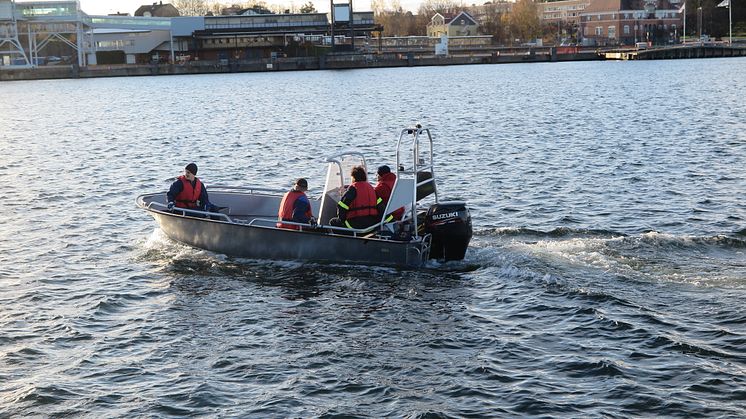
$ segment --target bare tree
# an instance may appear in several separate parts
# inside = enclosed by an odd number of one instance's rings
[[[425,0],[418,9],[418,14],[426,16],[429,20],[435,13],[439,13],[443,15],[454,15],[466,9],[462,1],[450,0]]]
[[[406,36],[424,34],[425,27],[419,28],[417,16],[403,9],[399,0],[392,0],[387,7],[385,0],[372,0],[371,5],[376,23],[384,27],[383,36]]]
[[[173,5],[178,9],[179,13],[183,16],[204,16],[207,12],[211,10],[210,6],[207,0],[174,0]]]
[[[502,43],[505,39],[506,35],[505,30],[505,26],[502,19],[503,15],[502,10],[497,4],[493,3],[483,5],[484,15],[480,27],[480,31],[485,34],[492,35],[494,40],[499,43]]]
[[[317,13],[317,11],[312,1],[308,1],[307,3],[300,7],[300,13],[305,14],[313,13]]]
[[[519,0],[513,7],[511,12],[503,15],[503,23],[506,24],[511,35],[511,40],[516,37],[520,38],[524,42],[528,41],[535,38],[541,34],[541,23],[538,14],[537,7],[533,0]]]

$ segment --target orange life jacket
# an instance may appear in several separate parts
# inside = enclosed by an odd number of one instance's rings
[[[350,203],[348,212],[346,216],[347,220],[365,216],[377,216],[378,212],[376,208],[377,199],[375,191],[368,181],[363,181],[359,182],[354,182],[350,185],[356,189],[356,198]]]
[[[182,182],[183,186],[182,190],[175,198],[175,205],[176,207],[193,209],[198,207],[197,202],[200,198],[202,187],[201,181],[196,177],[194,186],[192,186],[191,182],[183,175],[178,178]]]
[[[278,221],[288,221],[293,222],[293,215],[294,205],[298,198],[305,195],[302,191],[291,190],[283,196],[278,212]],[[300,226],[286,224],[280,222],[276,223],[276,227],[289,229],[300,230]],[[312,212],[309,204],[309,208],[305,214],[308,218],[312,217]]]
[[[390,172],[383,175],[378,183],[375,188],[375,191],[378,197],[382,199],[384,206],[387,204],[390,199],[396,179],[396,175]],[[400,220],[404,212],[404,208],[399,208],[391,213],[396,220]]]

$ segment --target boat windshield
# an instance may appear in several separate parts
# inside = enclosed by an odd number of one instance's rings
[[[362,166],[367,171],[366,161],[363,155],[358,152],[344,152],[327,158],[328,165],[324,190],[318,219],[321,224],[327,224],[330,219],[336,216],[336,207],[343,194],[346,187],[352,183],[351,174],[352,168],[356,166]]]

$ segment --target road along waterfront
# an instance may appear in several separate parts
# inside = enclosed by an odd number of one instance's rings
[[[0,249],[0,416],[375,416],[655,416],[740,417],[746,415],[746,310],[746,205],[741,198],[746,187],[746,110],[739,105],[746,69],[744,58],[706,60],[595,62],[463,66],[10,82],[1,84],[0,167],[4,196]],[[365,151],[372,167],[391,163],[397,130],[417,122],[434,129],[437,170],[443,198],[468,200],[474,218],[475,238],[464,262],[409,270],[236,259],[192,249],[166,239],[151,219],[133,205],[141,192],[166,188],[187,162],[196,161],[206,185],[228,184],[287,187],[300,175],[308,177],[311,195],[321,189],[325,155],[351,147]]]

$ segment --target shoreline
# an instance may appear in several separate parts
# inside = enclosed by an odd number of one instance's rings
[[[515,48],[506,53],[500,51],[463,53],[444,56],[411,52],[389,52],[381,54],[362,54],[324,55],[316,57],[302,57],[242,60],[194,61],[177,64],[127,64],[80,67],[73,65],[62,65],[31,68],[0,68],[0,81],[14,81],[60,79],[82,79],[104,77],[122,77],[168,75],[208,74],[287,71],[335,70],[377,68],[465,65],[476,64],[503,64],[614,60],[719,58],[746,56],[746,48],[699,45],[635,50],[577,51],[570,53],[557,53],[557,48]]]

